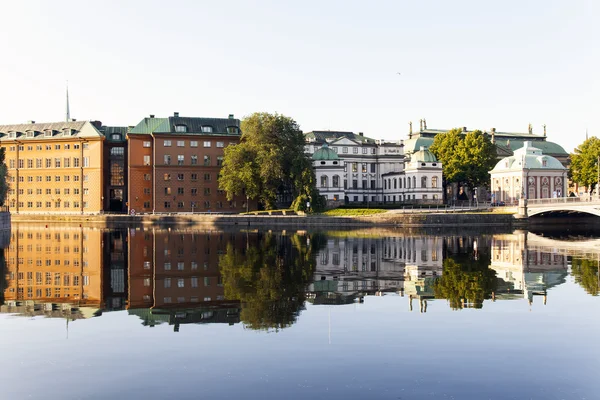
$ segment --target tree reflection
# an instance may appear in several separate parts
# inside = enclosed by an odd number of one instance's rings
[[[304,307],[306,287],[312,280],[315,267],[316,254],[324,246],[324,239],[319,235],[294,235],[288,236],[258,233],[252,236],[245,248],[237,248],[232,245],[228,245],[226,252],[220,259],[219,263],[225,291],[225,298],[242,301],[243,307],[240,317],[246,326],[256,330],[282,329],[293,324]],[[257,239],[252,243],[252,239]]]
[[[495,271],[489,268],[489,257],[481,257],[481,253],[477,259],[469,255],[462,254],[448,257],[443,261],[443,272],[441,277],[434,282],[434,294],[436,298],[445,299],[449,301],[451,308],[457,310],[465,307],[482,308],[484,299],[489,299],[496,288],[497,283]]]
[[[572,258],[572,267],[571,272],[576,282],[588,293],[594,296],[597,296],[599,292],[599,270],[597,261],[586,259],[580,259]]]

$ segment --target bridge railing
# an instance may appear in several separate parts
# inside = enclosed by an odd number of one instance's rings
[[[596,196],[592,197],[586,196],[580,197],[567,197],[555,198],[535,199],[531,199],[527,201],[528,206],[544,205],[559,204],[573,204],[571,203],[581,204],[600,203],[600,199]]]

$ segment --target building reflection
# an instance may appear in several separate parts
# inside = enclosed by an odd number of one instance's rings
[[[241,323],[252,329],[280,329],[292,325],[304,309],[306,301],[315,304],[339,305],[364,302],[367,297],[392,294],[406,297],[409,310],[425,312],[433,299],[446,299],[452,308],[482,307],[484,300],[526,299],[531,305],[538,295],[545,305],[551,289],[565,283],[572,258],[574,280],[593,296],[598,294],[600,242],[574,242],[552,239],[526,232],[502,235],[464,236],[441,236],[401,231],[363,231],[323,234],[301,232],[259,232],[148,228],[126,229],[107,229],[91,226],[17,223],[13,225],[10,235],[0,235],[0,247],[4,240],[4,271],[0,285],[2,295],[0,312],[33,317],[63,318],[68,321],[93,317],[109,311],[124,310],[148,327],[164,324],[172,325],[176,332],[185,324],[223,323],[231,325]]]

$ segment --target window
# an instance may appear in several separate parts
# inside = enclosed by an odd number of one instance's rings
[[[42,168],[42,159],[36,159],[36,168]]]
[[[167,202],[164,202],[164,208],[168,208],[167,209],[171,207],[171,203],[169,201],[165,201]]]
[[[209,155],[205,155],[204,158],[204,166],[210,166],[211,164],[211,160]]]
[[[144,180],[146,181],[150,181],[151,179],[151,174],[144,174]]]
[[[84,157],[83,160],[83,167],[87,167],[91,166],[89,164],[89,157]]]
[[[340,177],[338,175],[334,175],[332,179],[332,183],[333,187],[337,188],[338,186],[339,188],[339,181]]]
[[[150,148],[151,146],[151,142],[149,141],[143,141],[143,147],[146,148]]]
[[[239,132],[239,131],[238,127],[227,127],[227,133],[231,134],[235,134]]]
[[[356,154],[358,154],[358,147],[354,147],[353,149],[353,153]]]
[[[197,190],[199,189],[195,188],[191,188],[191,194],[192,196],[196,196],[197,194]]]
[[[320,179],[320,185],[322,188],[326,188],[328,185],[328,177],[326,175],[322,175]]]
[[[217,166],[223,166],[223,161],[224,157],[222,156],[217,156]]]
[[[147,188],[147,187],[143,189],[144,196],[145,195],[150,195],[151,193],[151,188]]]
[[[368,149],[367,148],[363,148],[362,151],[363,154],[367,154]]]
[[[164,194],[166,195],[170,195],[171,193],[171,188],[169,187],[165,187],[164,190]]]
[[[177,192],[178,195],[183,195],[184,193],[184,188],[182,187],[178,187]]]
[[[116,157],[123,157],[124,155],[124,147],[114,147],[110,149],[110,155]]]
[[[45,167],[47,168],[51,168],[52,162],[53,161],[49,158],[48,157],[45,161]]]
[[[347,147],[343,147],[343,153],[348,153],[348,148]]]
[[[184,179],[184,174],[182,173],[178,174],[177,173],[177,178],[179,181],[183,181]]]
[[[205,133],[212,133],[213,131],[213,130],[212,126],[203,126],[202,128],[202,132]]]
[[[204,141],[203,143],[203,147],[206,148],[210,148],[211,146],[211,142],[209,141]]]
[[[352,163],[352,172],[354,172],[354,173],[358,171],[358,163]]]
[[[368,164],[364,163],[362,165],[362,173],[366,173],[367,171],[367,165]]]
[[[204,181],[211,181],[211,174],[209,173],[205,173],[204,176]]]
[[[171,286],[171,278],[165,278],[164,281],[164,288],[170,288]]]
[[[209,196],[211,191],[210,192],[210,188],[204,188],[204,194],[205,196]]]
[[[79,158],[73,158],[73,167],[80,167],[80,162]],[[149,158],[148,161],[149,163]],[[148,163],[147,165],[149,165]],[[145,158],[144,159],[145,161]]]
[[[198,141],[190,141],[190,147],[198,147]]]
[[[426,188],[427,186],[427,177],[421,177],[421,188]]]
[[[197,181],[198,177],[198,174],[196,173],[192,173],[191,176],[191,180],[193,181]]]
[[[64,167],[66,168],[70,168],[70,158],[66,157],[64,159]]]
[[[178,165],[184,165],[184,155],[179,155],[177,156],[178,160]]]
[[[431,187],[433,188],[437,188],[438,182],[438,178],[434,176],[433,178],[432,176],[431,183]]]
[[[374,163],[370,164],[370,171],[371,173],[375,173],[376,171],[376,165],[377,164]]]
[[[112,140],[121,140],[121,135],[119,134],[112,134],[111,137]]]
[[[185,147],[185,142],[181,140],[182,141],[177,141],[177,147]]]
[[[164,140],[164,147],[171,147],[171,140]]]
[[[177,207],[179,208],[183,208],[184,206],[184,202],[181,202],[181,201],[177,203]]]
[[[171,156],[169,155],[164,155],[164,164],[166,165],[170,165],[171,163]]]

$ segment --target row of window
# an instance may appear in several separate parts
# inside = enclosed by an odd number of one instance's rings
[[[174,191],[170,188],[172,187],[165,187],[164,190],[164,194],[166,195],[170,195],[174,193]],[[207,187],[206,186],[203,190],[204,195],[206,196],[210,196],[211,194],[211,188]],[[178,187],[176,193],[178,195],[184,195],[185,193],[185,188],[181,187]],[[198,189],[196,188],[190,188],[190,193],[193,197],[198,195]],[[150,189],[145,187],[144,194],[151,194],[146,192],[146,189]],[[222,191],[218,191],[219,194],[224,194],[224,192]]]
[[[61,287],[54,287],[54,296],[52,296],[52,288],[45,288],[45,296],[41,295],[44,293],[40,288],[36,289],[35,294],[35,298],[53,297],[56,298],[70,298],[69,287],[62,288],[64,293],[61,295]],[[29,287],[27,289],[27,298],[33,299],[33,288]],[[18,287],[18,293],[19,297],[23,296],[24,292],[23,287]],[[75,299],[79,299],[79,293],[74,293],[72,297]],[[87,300],[88,294],[83,292],[82,298]],[[14,288],[10,288],[10,292],[14,292]]]
[[[163,147],[172,147],[174,141],[175,143],[177,147],[186,147],[186,142],[189,143],[189,147],[194,148],[198,147],[199,142],[193,140],[189,141],[181,140],[171,141],[173,140],[163,140]],[[214,145],[218,148],[225,148],[225,142],[221,141],[216,141]],[[203,141],[203,147],[208,148],[212,147],[212,141],[208,140]],[[152,146],[150,141],[144,141],[143,146],[148,148]]]
[[[61,252],[68,253],[72,252],[76,254],[80,252],[80,247],[76,245],[71,248],[71,247],[67,245],[63,247],[57,244],[54,248],[54,254],[60,254]],[[42,252],[44,248],[47,254],[52,254],[52,246],[48,245],[44,246],[38,243],[35,247],[35,252]],[[34,249],[32,244],[27,244],[27,252],[33,252]],[[25,248],[23,245],[19,245],[17,249],[18,252],[23,252]],[[83,247],[83,253],[88,253],[88,247]],[[14,252],[14,245],[11,244],[10,249]]]
[[[404,195],[398,195],[398,197],[396,200],[396,196],[384,196],[384,202],[390,202],[394,203],[398,201],[410,201],[411,199],[411,194],[407,195],[403,194]],[[421,198],[423,200],[427,200],[429,199],[427,194],[423,194]],[[433,194],[432,197],[433,200],[438,200],[439,196],[437,194]],[[412,194],[412,200],[416,200],[416,195]]]
[[[186,207],[186,203],[182,201],[177,202],[173,202],[177,209],[195,211],[200,209],[200,202],[191,201]],[[211,203],[208,199],[203,202],[203,208],[209,210],[211,207]],[[223,201],[215,201],[215,209],[223,209]],[[168,209],[172,208],[172,201],[164,201],[164,208]],[[236,201],[229,201],[229,208],[236,208]],[[144,208],[150,208],[150,202],[144,203]]]
[[[51,233],[46,233],[45,236],[46,240],[52,240],[61,241],[61,233],[55,233],[53,237]],[[43,236],[41,232],[36,232],[35,237],[38,240],[42,240]],[[25,235],[22,231],[17,233],[17,237],[20,239],[24,239]],[[73,240],[78,240],[80,237],[79,233],[73,233]],[[27,232],[27,239],[33,239],[33,232]],[[70,239],[71,236],[70,233],[64,233],[63,236],[64,239]],[[14,241],[15,237],[14,231],[11,235],[11,240]],[[87,240],[87,234],[83,234],[83,240]]]
[[[14,169],[16,165],[18,169],[27,168],[62,168],[60,167],[69,168],[80,168],[80,158],[74,157],[73,156],[71,164],[71,157],[65,157],[63,158],[46,158],[45,160],[41,158],[33,159],[17,159],[19,160],[11,159],[9,161],[9,168]],[[83,157],[83,167],[89,167],[90,163],[89,157]],[[35,167],[33,166],[35,161]]]
[[[45,195],[50,195],[54,194],[59,195],[61,194],[61,188],[55,188],[54,191],[50,188],[45,188]],[[72,191],[68,188],[64,188],[66,189],[62,189],[62,194],[66,195],[70,195]],[[35,191],[35,195],[43,195],[44,190],[38,187]],[[74,188],[72,195],[80,195],[80,189],[78,188]],[[83,194],[88,196],[89,192],[89,188],[83,188]],[[8,194],[13,196],[16,192],[15,189],[9,189]],[[26,192],[29,195],[33,195],[34,189],[30,188]],[[18,189],[19,195],[24,195],[25,193],[25,189]]]
[[[45,175],[45,182],[61,182],[61,176],[57,175],[54,176],[54,181],[50,175]],[[71,182],[71,175],[64,175],[62,178],[64,182]],[[39,175],[35,177],[35,182],[44,182],[43,176]],[[14,183],[16,181],[15,176],[9,174],[8,182]],[[73,175],[72,177],[74,182],[80,182],[80,175]],[[19,182],[25,182],[25,177],[21,175],[17,178]],[[27,176],[27,182],[34,182],[34,176]],[[88,175],[83,175],[83,182],[87,182],[89,179]]]
[[[56,273],[48,272],[39,272],[35,272],[35,285],[43,285],[66,286],[79,286],[80,280],[80,276],[76,274],[55,272]],[[33,271],[27,271],[27,284],[30,285],[34,284],[33,277]],[[90,277],[87,275],[83,275],[82,280],[84,287],[90,284]],[[25,276],[23,272],[18,272],[18,280],[21,281],[25,280]],[[14,279],[14,275],[10,279]]]
[[[403,187],[408,189],[413,188],[417,188],[417,181],[415,176],[411,177],[397,178],[384,179],[384,189],[402,189]],[[438,177],[435,176],[431,178],[431,188],[438,188]],[[424,175],[421,179],[421,188],[428,188],[427,184],[428,178]]]
[[[74,259],[71,265],[71,260],[67,259],[62,260],[62,265],[66,266],[68,267],[72,265],[77,268],[80,267],[80,263],[79,259]],[[53,265],[56,266],[61,266],[61,259],[56,259],[53,264],[51,259],[45,259],[45,266],[50,267]],[[38,258],[34,264],[39,267],[43,266],[42,260]],[[18,265],[24,265],[24,258],[20,257],[17,259]],[[33,266],[33,259],[29,258],[28,257],[27,262],[27,266]],[[10,257],[10,265],[15,265],[15,259]],[[84,267],[88,267],[89,265],[88,261],[84,259],[83,264]]]
[[[68,144],[60,145],[62,144],[49,145],[51,144],[41,145],[35,145],[35,151],[50,150],[54,149],[55,150],[61,150],[61,148],[67,150],[73,149],[74,150],[80,150],[80,144]],[[25,145],[19,145],[17,146],[13,145],[8,147],[9,151],[25,151],[26,148],[28,152],[29,151],[33,151],[34,149],[33,145],[23,146]],[[89,144],[87,143],[83,143],[83,149],[89,149]]]
[[[180,173],[176,174],[177,181],[184,181],[185,179],[185,174],[184,173]],[[211,181],[212,174],[210,173],[204,173],[204,181]],[[190,180],[193,181],[197,181],[198,179],[198,174],[196,173],[191,173],[190,176]],[[171,181],[172,176],[168,173],[165,173],[163,177],[164,181]]]
[[[80,209],[80,201],[73,201],[72,203],[68,201],[62,201],[58,200],[53,203],[49,201],[45,201],[45,208],[52,208],[53,204],[55,208],[61,208],[61,203],[63,208],[67,208]],[[43,202],[36,202],[34,207],[34,202],[28,201],[26,204],[26,208],[32,208],[41,209]],[[25,208],[25,202],[17,202],[11,199],[10,206],[14,208],[14,207]],[[88,208],[88,202],[84,201],[83,203],[83,208]]]
[[[198,277],[189,277],[190,283],[189,282],[190,287],[194,288],[198,287]],[[175,280],[178,288],[185,288],[185,278],[177,278],[173,280]],[[171,288],[172,278],[164,278],[163,283],[164,288]],[[203,283],[205,287],[211,286],[211,277],[203,277]],[[150,286],[150,278],[146,278],[144,282],[144,286]],[[222,285],[222,281],[220,277],[219,277],[217,285],[220,286]]]
[[[163,299],[163,303],[165,304],[169,304],[173,302],[171,297],[164,297]],[[198,302],[199,302],[199,298],[196,296],[191,296],[189,301],[193,303]],[[184,303],[186,302],[186,298],[184,297],[177,297],[177,302],[180,303]],[[150,302],[151,300],[150,296],[148,295],[144,295],[144,301],[146,302]],[[211,297],[204,297],[202,300],[206,302],[211,301]],[[216,300],[224,300],[224,296],[220,295],[218,296],[217,296]]]
[[[172,163],[172,155],[163,155],[163,161],[164,165],[176,165]],[[204,155],[203,160],[203,166],[212,166],[211,161],[211,155]],[[177,155],[177,165],[181,166],[186,164],[184,155]],[[151,156],[146,154],[143,158],[143,165],[147,166],[151,165]],[[198,155],[190,155],[190,165],[198,165]],[[223,156],[216,156],[216,166],[223,166]]]
[[[376,148],[374,148],[362,147],[362,154],[376,154]],[[352,153],[355,154],[359,154],[359,147],[357,146],[353,146],[352,149]],[[342,149],[342,153],[345,154],[349,153],[349,147],[341,147]],[[337,153],[339,152],[337,147],[333,146],[335,147],[331,147],[332,150]],[[314,150],[315,152],[321,148],[321,146],[314,146]]]

